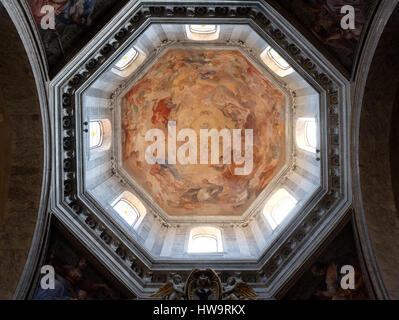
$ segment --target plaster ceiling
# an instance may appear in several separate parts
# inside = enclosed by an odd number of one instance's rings
[[[123,134],[122,143],[123,167],[159,204],[169,215],[241,215],[269,183],[285,162],[286,155],[285,112],[285,95],[268,80],[237,50],[192,50],[174,49],[167,52],[125,95],[122,102],[122,126]],[[220,164],[210,164],[211,150],[209,147],[208,164],[200,164],[200,129],[215,129],[219,131],[227,128],[231,133],[234,128],[242,131],[242,155],[245,147],[244,129],[253,129],[253,168],[249,174],[237,175],[236,168],[245,166],[236,164],[232,155],[231,164],[222,164],[222,139],[220,139]],[[168,150],[166,146],[166,160],[163,164],[158,160],[165,160],[158,157],[155,164],[149,164],[145,158],[145,151],[151,143],[145,140],[146,133],[152,129],[160,129],[168,137],[168,121],[176,121],[177,134],[183,129],[192,129],[196,132],[198,140],[197,164],[168,163]],[[177,149],[188,141],[177,142]]]

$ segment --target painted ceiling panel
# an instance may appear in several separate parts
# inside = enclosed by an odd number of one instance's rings
[[[170,215],[241,215],[268,184],[285,163],[285,96],[256,70],[240,52],[232,50],[170,50],[136,84],[124,97],[122,121],[123,134],[123,160],[125,168],[154,198]],[[154,128],[160,129],[168,137],[168,121],[176,121],[178,134],[182,129],[193,129],[196,133],[199,146],[200,129],[232,130],[239,129],[241,133],[242,155],[245,147],[244,129],[253,130],[253,143],[254,147],[253,168],[247,175],[236,175],[236,169],[246,164],[238,165],[235,161],[225,164],[220,159],[219,164],[211,164],[211,151],[209,146],[209,164],[173,164],[164,159],[157,159],[156,164],[149,164],[145,159],[145,153],[149,143],[144,140],[147,131]],[[198,146],[197,163],[200,163],[201,150]],[[184,142],[177,142],[177,150],[182,146]],[[224,149],[220,148],[220,158]]]

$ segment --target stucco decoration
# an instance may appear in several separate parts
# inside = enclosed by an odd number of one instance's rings
[[[191,272],[184,283],[180,274],[172,274],[171,279],[158,290],[151,295],[152,298],[167,300],[256,300],[258,295],[253,288],[243,281],[242,281],[241,277],[231,276],[228,277],[226,283],[222,283],[222,281],[218,274],[211,268],[207,268],[206,270],[194,269]]]

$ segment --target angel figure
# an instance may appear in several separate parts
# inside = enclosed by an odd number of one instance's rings
[[[243,282],[238,282],[236,278],[234,277],[229,277],[227,281],[227,285],[223,287],[223,300],[255,300],[258,295],[249,285]]]
[[[183,283],[182,278],[179,274],[175,274],[172,276],[172,280],[167,283],[163,286],[156,292],[152,294],[151,293],[151,297],[155,297],[160,298],[163,300],[184,300],[185,295],[184,288],[184,281]]]

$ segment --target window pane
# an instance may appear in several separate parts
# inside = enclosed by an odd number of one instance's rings
[[[138,52],[133,48],[131,48],[123,57],[123,58],[119,60],[116,64],[116,68],[120,70],[122,70],[126,68],[135,60],[138,55]]]
[[[295,206],[296,205],[296,201],[290,197],[287,197],[275,206],[272,212],[272,217],[276,224],[279,225],[291,211]]]
[[[205,34],[213,33],[217,31],[217,29],[216,25],[190,25],[190,31],[194,33],[198,33]]]
[[[114,209],[130,226],[134,224],[138,217],[139,216],[137,211],[131,204],[124,200],[120,200],[114,207]]]
[[[93,121],[89,123],[90,139],[90,148],[94,148],[99,147],[102,143],[102,136],[103,134],[102,129],[102,125],[100,121]]]
[[[211,236],[195,236],[192,241],[190,250],[188,251],[195,253],[203,253],[216,252],[218,251],[216,238]]]
[[[317,140],[316,124],[314,120],[310,120],[306,122],[306,140],[308,145],[313,148],[316,148]]]
[[[316,153],[317,141],[318,138],[316,118],[298,118],[296,126],[296,139],[298,147],[309,152]]]
[[[275,192],[272,196],[266,203],[264,209],[264,213],[267,220],[270,226],[274,231],[277,227],[288,215],[294,208],[298,202],[288,191],[283,188]]]
[[[283,70],[287,70],[291,67],[290,66],[274,49],[270,48],[269,52],[268,53],[269,55],[278,66]]]

